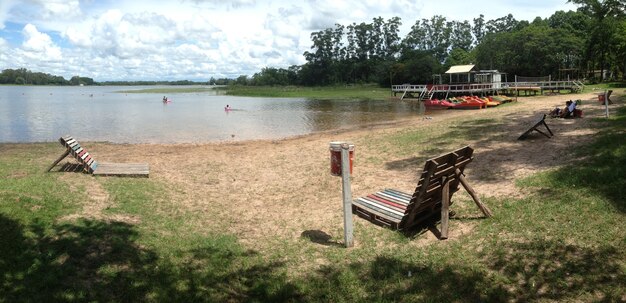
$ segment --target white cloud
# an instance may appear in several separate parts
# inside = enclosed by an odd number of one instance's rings
[[[50,20],[51,19],[59,20],[57,19],[70,20],[78,17],[82,14],[81,12],[79,2],[78,0],[41,0],[36,2],[43,6],[42,18]]]
[[[23,33],[25,40],[22,45],[23,54],[33,59],[39,59],[43,61],[53,61],[62,59],[62,53],[60,47],[59,47],[53,43],[49,35],[39,32],[35,26],[29,23],[23,29]]]
[[[0,67],[22,67],[68,77],[78,74],[99,80],[176,79],[207,79],[211,77],[235,77],[242,74],[251,75],[265,67],[286,67],[305,63],[302,53],[311,49],[310,33],[334,26],[336,22],[345,25],[370,21],[379,15],[385,19],[397,16],[402,19],[401,36],[405,35],[416,20],[444,14],[449,20],[471,20],[483,12],[487,20],[497,18],[512,12],[516,19],[532,19],[539,14],[545,18],[558,9],[567,9],[573,7],[561,0],[547,0],[529,5],[529,1],[517,0],[504,2],[482,1],[448,0],[433,1],[419,0],[311,0],[297,1],[281,0],[267,1],[245,0],[190,0],[168,1],[137,0],[127,1],[30,0],[0,0],[0,38]],[[3,27],[7,21],[22,26],[22,42],[4,35]]]
[[[0,30],[5,28],[5,23],[10,14],[11,9],[19,2],[16,0],[3,0],[1,1],[0,2]]]

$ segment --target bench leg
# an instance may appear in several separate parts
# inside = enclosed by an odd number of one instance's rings
[[[473,189],[462,174],[458,168],[456,171],[457,178],[458,177],[460,182],[465,189],[470,195],[475,203],[482,212],[486,217],[490,217],[493,216],[491,211],[490,210],[486,205],[482,203],[477,195]]]
[[[537,128],[536,127],[532,130],[534,130],[542,134],[548,138],[552,138],[550,136],[545,133],[541,131]]]
[[[448,239],[449,221],[449,211],[450,199],[449,190],[450,180],[444,180],[442,191],[442,196],[441,219],[441,234],[440,239]]]
[[[550,129],[544,119],[543,123],[546,128],[552,137],[553,136],[554,136]]]
[[[69,155],[70,151],[70,150],[68,147],[67,149],[52,165],[48,168],[47,172],[49,172],[53,168],[62,160],[67,156]]]

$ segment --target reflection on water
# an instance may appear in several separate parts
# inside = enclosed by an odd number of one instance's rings
[[[128,94],[115,92],[129,87],[54,87],[0,86],[0,142],[29,142],[52,141],[65,134],[70,134],[81,140],[106,141],[118,143],[175,143],[208,142],[229,140],[272,139],[342,128],[350,128],[423,114],[425,109],[416,102],[346,100],[311,100],[295,98],[258,98],[223,96],[214,92],[169,94],[172,103],[162,103],[163,94]],[[227,103],[234,109],[228,111],[223,110]]]

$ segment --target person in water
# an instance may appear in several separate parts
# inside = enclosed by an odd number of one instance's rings
[[[163,102],[167,102],[167,97],[165,96],[163,96]]]
[[[227,104],[225,108],[225,110],[231,110],[231,107]]]

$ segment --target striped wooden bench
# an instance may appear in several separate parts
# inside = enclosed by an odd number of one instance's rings
[[[144,177],[149,177],[149,166],[145,163],[98,163],[89,152],[76,141],[73,137],[67,135],[60,138],[59,141],[67,150],[48,168],[48,171],[52,170],[59,162],[69,155],[72,155],[82,166],[84,172],[94,175],[109,176],[121,176]]]
[[[427,160],[415,190],[412,194],[394,189],[385,189],[369,195],[354,200],[352,204],[353,213],[376,224],[398,230],[406,230],[430,218],[437,213],[441,213],[442,230],[441,239],[447,238],[450,200],[452,196],[459,188],[459,183],[466,189],[485,216],[490,217],[492,212],[483,204],[465,179],[463,173],[466,165],[472,161],[473,149],[467,146],[452,152]]]

